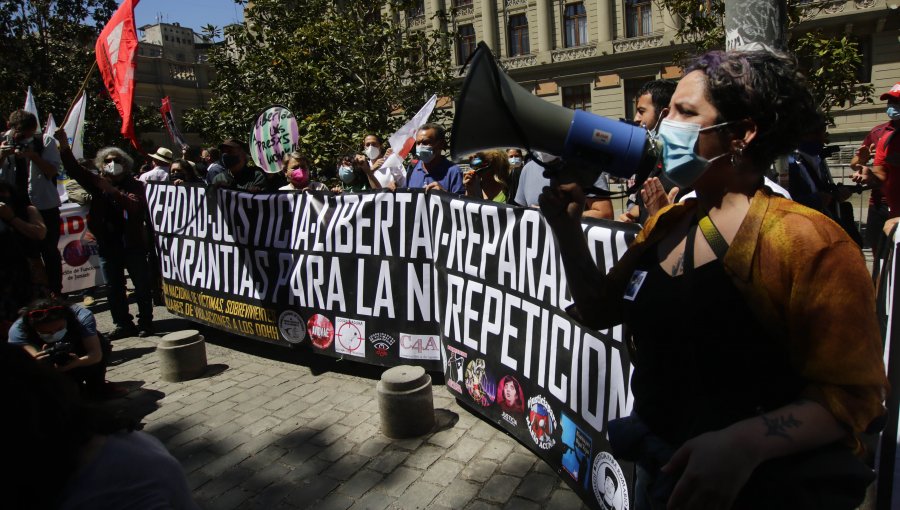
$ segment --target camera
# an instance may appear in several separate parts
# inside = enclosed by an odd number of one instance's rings
[[[42,352],[47,353],[47,360],[55,365],[61,366],[65,365],[71,361],[71,356],[73,345],[69,342],[60,341],[49,345]]]

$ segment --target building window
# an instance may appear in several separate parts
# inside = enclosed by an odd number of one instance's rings
[[[648,35],[652,32],[652,17],[651,2],[648,0],[626,0],[626,36],[630,38]]]
[[[508,28],[509,32],[509,56],[512,57],[530,54],[528,25],[527,16],[523,14],[518,15],[510,16]]]
[[[418,0],[407,12],[407,16],[410,18],[423,17],[425,16],[425,7],[424,0]]]
[[[472,6],[473,2],[472,0],[453,0],[452,5],[455,8],[465,7],[469,7]]]
[[[562,87],[562,102],[564,107],[572,109],[577,109],[587,111],[591,111],[591,92],[589,83],[584,85],[580,85],[568,87]]]
[[[457,61],[459,65],[463,65],[475,50],[476,46],[476,40],[474,26],[468,23],[467,25],[462,25],[458,28]]]
[[[579,2],[580,3],[570,4],[566,6],[564,16],[564,47],[575,47],[587,44],[587,20],[586,11],[583,3]]]

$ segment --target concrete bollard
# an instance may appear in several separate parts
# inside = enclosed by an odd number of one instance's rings
[[[178,382],[199,377],[206,373],[207,363],[204,338],[197,330],[184,330],[165,335],[157,347],[162,379],[169,382]]]
[[[390,438],[399,439],[420,436],[432,430],[435,422],[431,378],[422,367],[403,365],[386,370],[377,384],[376,389],[380,415],[382,432]]]

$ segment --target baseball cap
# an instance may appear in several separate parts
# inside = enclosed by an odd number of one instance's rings
[[[880,100],[884,101],[885,100],[891,100],[891,99],[895,100],[900,101],[900,82],[898,82],[887,92],[880,96]]]
[[[219,149],[222,150],[226,147],[234,148],[238,148],[242,149],[246,153],[250,152],[248,146],[243,142],[237,139],[233,138],[227,139],[219,145]]]

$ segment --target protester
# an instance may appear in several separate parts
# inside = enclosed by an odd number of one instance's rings
[[[0,178],[16,186],[21,196],[27,196],[31,203],[39,210],[47,229],[46,236],[30,250],[30,257],[42,259],[46,280],[46,286],[50,293],[60,295],[62,291],[62,260],[58,248],[60,229],[60,200],[56,185],[60,164],[60,156],[52,137],[39,134],[37,119],[33,114],[22,110],[16,110],[9,115],[8,128],[0,145]],[[34,275],[36,281],[43,280],[43,275]]]
[[[91,196],[78,182],[73,179],[67,179],[65,185],[68,201],[83,206],[88,206],[91,200]],[[95,166],[92,160],[85,158],[78,158],[78,164],[87,171],[99,176],[99,171]]]
[[[513,203],[522,207],[538,207],[539,198],[544,188],[550,184],[550,180],[544,176],[545,172],[545,168],[537,160],[531,160],[526,163],[521,172],[517,190]],[[537,152],[535,152],[534,157],[541,160],[545,164],[554,164],[558,161],[558,157]]]
[[[159,147],[156,152],[148,156],[152,161],[153,165],[152,169],[140,175],[138,180],[145,184],[150,181],[159,181],[164,182],[169,180],[169,173],[170,167],[174,160],[172,151],[164,147]]]
[[[374,173],[365,156],[360,154],[346,154],[339,159],[337,173],[339,180],[341,181],[340,186],[334,187],[331,191],[335,193],[350,192],[360,192],[372,189],[380,189],[381,185],[375,177]]]
[[[2,486],[5,504],[8,508],[51,509],[122,508],[146,509],[159,508],[192,510],[197,508],[180,465],[154,436],[134,430],[135,424],[98,407],[85,404],[74,384],[56,371],[34,360],[19,348],[4,344],[0,350],[0,389],[6,414],[4,436],[9,438],[3,456],[4,474]]]
[[[201,160],[207,165],[205,177],[205,180],[208,185],[212,184],[214,178],[218,175],[225,171],[225,169],[221,164],[221,151],[215,147],[210,147],[205,149],[201,153]]]
[[[669,103],[676,86],[676,81],[665,79],[647,81],[641,86],[635,96],[635,114],[632,120],[634,124],[649,130],[655,133],[662,119],[666,117],[669,110]],[[643,195],[639,191],[630,196],[626,204],[626,211],[618,217],[619,221],[630,223],[644,223],[650,215],[646,208]],[[675,186],[665,177],[658,165],[647,177],[660,179],[664,192],[668,195]],[[631,181],[640,186],[642,183],[635,181],[639,176],[633,175]],[[678,191],[675,191],[669,202],[673,202]]]
[[[601,329],[623,322],[632,332],[634,414],[608,424],[610,444],[619,459],[637,461],[636,508],[662,508],[811,508],[856,507],[874,475],[851,451],[859,437],[883,412],[882,403],[887,389],[873,289],[861,252],[841,228],[817,212],[771,194],[763,186],[763,175],[775,158],[796,146],[803,126],[814,118],[815,104],[794,61],[783,53],[763,51],[712,51],[692,62],[671,99],[672,110],[658,128],[665,172],[679,186],[693,186],[698,197],[669,207],[650,220],[618,264],[605,276],[592,259],[577,214],[583,196],[576,184],[554,181],[541,197],[541,208],[558,241],[574,305],[569,312],[590,327]]]
[[[868,165],[869,159],[875,155],[877,142],[886,134],[894,132],[900,125],[900,81],[887,92],[880,96],[880,100],[887,101],[886,113],[890,120],[872,128],[863,141],[849,164],[854,173],[850,178],[855,182],[872,187],[867,215],[866,236],[867,243],[874,253],[878,252],[878,248],[884,238],[882,231],[885,222],[890,216],[887,199],[880,187],[883,183],[872,174],[872,170]]]
[[[31,279],[31,270],[27,259],[28,243],[42,240],[46,234],[46,229],[39,211],[20,195],[16,187],[9,182],[0,180],[0,244],[3,248],[0,252],[0,334],[5,336],[11,324],[17,319],[19,309],[27,304],[34,297],[34,290]]]
[[[524,158],[522,150],[517,148],[511,148],[506,150],[510,171],[508,181],[508,194],[511,203],[517,195],[518,185],[524,165]]]
[[[283,174],[289,183],[280,188],[280,190],[287,191],[303,191],[307,190],[318,191],[329,191],[327,186],[319,182],[311,180],[310,164],[308,158],[302,153],[296,151],[284,156],[282,163]]]
[[[500,203],[508,203],[508,188],[509,166],[508,157],[503,151],[494,150],[478,152],[469,165],[473,168],[462,177],[466,197],[478,198]]]
[[[173,161],[169,171],[168,179],[170,183],[177,185],[188,183],[194,184],[199,183],[204,183],[203,179],[197,174],[193,165],[189,161],[182,159]]]
[[[387,159],[392,153],[392,149],[388,148],[385,152],[381,136],[374,134],[368,134],[364,137],[363,144],[363,151],[373,173],[374,177],[382,188],[402,188],[406,186],[406,170],[402,165],[394,168],[388,168],[384,166]]]
[[[418,129],[416,137],[416,151],[419,161],[410,172],[407,182],[408,189],[442,190],[460,194],[465,192],[462,181],[462,176],[460,168],[445,158],[442,151],[446,148],[446,137],[445,130],[441,125],[434,123],[428,123],[423,125]]]
[[[95,158],[95,164],[103,169],[101,177],[86,171],[79,166],[71,151],[64,130],[60,129],[56,132],[64,167],[69,176],[77,180],[92,196],[88,219],[88,227],[95,237],[98,245],[100,266],[108,287],[108,303],[115,327],[107,336],[111,341],[134,335],[146,337],[154,334],[151,280],[153,272],[148,259],[152,247],[148,222],[148,211],[143,185],[131,175],[133,160],[121,149],[109,147],[99,150]],[[138,307],[138,325],[136,329],[128,308],[125,273],[126,269],[134,287],[134,298]]]
[[[93,313],[79,305],[68,305],[59,299],[37,299],[22,309],[19,319],[9,328],[8,343],[20,346],[34,358],[64,373],[83,388],[87,395],[102,398],[122,396],[127,392],[119,386],[105,381],[105,375],[112,349],[109,341],[98,334]]]
[[[212,181],[212,186],[241,191],[247,191],[253,193],[264,191],[266,184],[266,180],[263,171],[257,167],[249,166],[250,159],[247,146],[244,142],[232,138],[224,141],[218,148],[222,153],[222,164],[226,170],[215,177]]]

